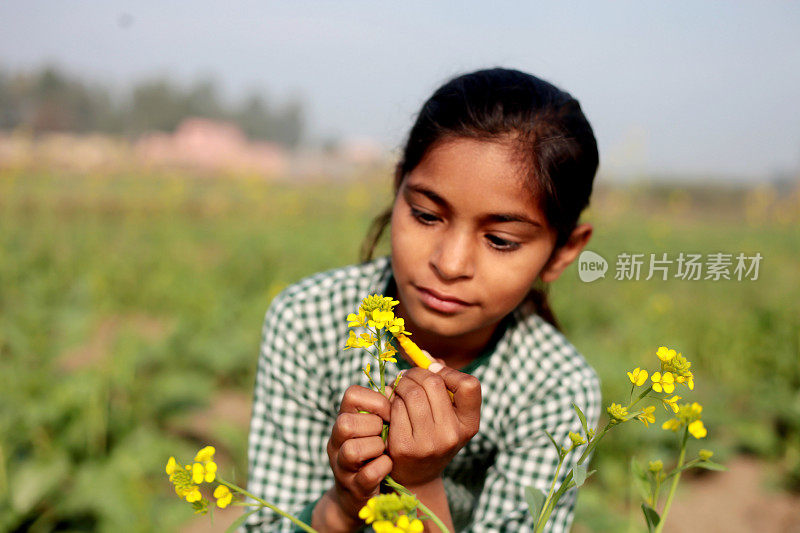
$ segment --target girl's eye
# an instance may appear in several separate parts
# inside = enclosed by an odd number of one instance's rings
[[[430,213],[416,209],[412,207],[411,212],[412,216],[419,222],[426,225],[431,225],[438,221],[439,217]]]
[[[487,234],[486,238],[489,243],[491,247],[499,251],[510,251],[518,249],[520,247],[520,243],[514,241],[506,240],[491,234]]]

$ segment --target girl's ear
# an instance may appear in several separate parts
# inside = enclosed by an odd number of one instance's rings
[[[548,282],[553,282],[559,277],[566,267],[576,259],[588,242],[592,234],[593,229],[590,224],[579,224],[573,231],[565,244],[557,250],[555,250],[552,256],[540,273],[541,281]]]

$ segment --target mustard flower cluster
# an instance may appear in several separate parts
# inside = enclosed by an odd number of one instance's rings
[[[177,495],[193,505],[196,513],[205,514],[208,510],[208,501],[203,496],[200,490],[201,483],[212,483],[216,479],[217,465],[214,461],[215,447],[207,446],[197,452],[193,463],[181,466],[174,457],[170,457],[165,469]],[[218,485],[213,493],[218,508],[225,508],[230,504],[233,496],[226,485]]]
[[[415,517],[418,504],[417,498],[407,494],[400,495],[396,493],[378,495],[368,500],[367,504],[359,511],[359,517],[368,524],[372,524],[375,533],[422,533],[424,529],[423,522]]]

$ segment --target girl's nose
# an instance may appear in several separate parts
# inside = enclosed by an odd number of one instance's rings
[[[474,274],[474,263],[473,252],[469,236],[465,233],[447,232],[440,240],[434,250],[430,260],[431,265],[442,280],[448,281],[463,278],[471,278]]]

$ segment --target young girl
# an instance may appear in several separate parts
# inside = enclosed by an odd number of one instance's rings
[[[555,281],[586,245],[593,229],[577,220],[588,203],[598,162],[596,140],[577,100],[543,80],[515,70],[495,69],[465,74],[446,83],[425,103],[411,131],[395,175],[393,206],[376,222],[366,247],[367,260],[384,227],[391,226],[391,256],[318,274],[289,287],[275,299],[266,315],[256,382],[249,446],[249,490],[324,532],[355,532],[363,527],[357,511],[381,489],[381,480],[388,474],[415,493],[453,531],[496,532],[533,531],[533,520],[525,502],[524,487],[531,485],[547,493],[559,459],[545,432],[569,448],[568,432],[582,432],[572,402],[583,408],[593,428],[599,415],[600,395],[596,373],[559,331],[539,284]],[[348,334],[346,315],[355,311],[363,298],[377,292],[400,300],[394,314],[403,318],[416,343],[439,360],[428,369],[412,368],[405,359],[397,362],[405,371],[391,400],[361,385],[367,355],[361,350],[343,350]],[[267,510],[251,517],[246,527],[254,531],[293,531],[292,523]],[[554,511],[548,531],[569,530],[575,495],[573,490]],[[380,437],[383,422],[390,424],[386,444]],[[561,478],[578,458],[568,457]],[[439,531],[431,521],[425,521],[426,531]],[[395,378],[388,364],[387,382]]]

